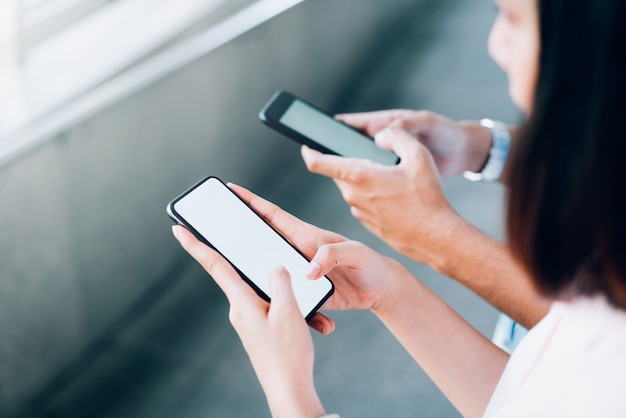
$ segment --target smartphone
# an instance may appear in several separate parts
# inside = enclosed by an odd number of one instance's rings
[[[399,157],[391,151],[383,149],[377,146],[372,138],[342,122],[336,120],[333,116],[300,98],[286,91],[277,91],[259,113],[259,117],[265,124],[292,139],[324,153],[350,157],[369,159],[384,165],[393,165],[399,163]]]
[[[170,202],[167,206],[167,213],[173,221],[184,226],[194,234],[196,238],[218,251],[237,271],[242,278],[264,299],[269,302],[271,298],[269,283],[269,274],[277,265],[282,265],[289,271],[295,296],[302,315],[307,321],[317,312],[333,293],[334,287],[331,281],[326,277],[311,281],[304,276],[310,262],[305,257],[218,178],[211,176],[203,179]]]

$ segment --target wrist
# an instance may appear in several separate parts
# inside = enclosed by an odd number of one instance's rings
[[[379,303],[371,308],[371,312],[389,328],[389,325],[401,321],[402,317],[406,316],[406,308],[419,306],[423,300],[424,292],[425,287],[421,281],[400,263],[394,261],[395,266],[392,267],[388,280],[389,285],[385,290],[384,296],[380,298]]]
[[[467,145],[466,153],[467,157],[465,166],[466,170],[473,172],[480,172],[484,167],[488,159],[490,150],[492,143],[492,134],[488,127],[482,126],[479,122],[471,121],[463,121],[458,124],[465,133]]]
[[[389,266],[389,270],[386,276],[387,284],[383,290],[379,292],[379,296],[376,302],[369,310],[379,317],[385,316],[387,312],[393,312],[403,295],[406,291],[416,279],[414,275],[401,263],[394,259],[385,257]]]
[[[317,395],[312,396],[295,398],[291,396],[290,392],[281,393],[281,397],[273,402],[268,400],[269,409],[273,418],[290,418],[294,417],[311,418],[315,418],[322,417],[326,415],[325,411]]]
[[[311,382],[305,382],[289,381],[279,382],[275,381],[262,385],[265,393],[268,404],[273,418],[308,417],[321,417],[325,415],[325,411],[314,386],[311,377]]]

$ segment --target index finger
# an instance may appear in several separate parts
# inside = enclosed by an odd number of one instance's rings
[[[349,182],[360,179],[366,174],[374,170],[374,162],[370,160],[337,156],[337,155],[324,154],[314,150],[306,146],[302,146],[301,150],[301,154],[306,165],[309,171],[335,179]]]
[[[295,217],[274,204],[260,197],[243,187],[229,182],[228,186],[247,204],[259,215],[267,222],[278,229],[285,237],[290,237],[294,235],[304,222]]]
[[[406,117],[406,110],[384,110],[380,111],[343,114],[337,114],[335,118],[357,129],[362,131],[371,136],[375,136],[379,132],[400,120]]]
[[[259,215],[308,258],[312,257],[315,253],[320,245],[330,242],[341,241],[345,239],[340,235],[314,226],[303,221],[283,210],[276,205],[256,195],[250,191],[242,187],[228,182],[228,186],[246,203]]]

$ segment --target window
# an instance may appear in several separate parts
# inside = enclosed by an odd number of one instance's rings
[[[21,17],[22,22],[21,27],[22,32],[21,39],[22,48],[27,48],[37,43],[74,23],[112,0],[7,0],[10,1],[16,1],[20,3]]]
[[[14,67],[20,60],[21,51],[19,44],[21,23],[20,25],[19,0],[2,0],[0,3],[0,72],[5,72],[6,68]]]
[[[0,71],[4,69],[19,66],[27,54],[28,49],[49,37],[70,26],[112,0],[0,0]]]
[[[63,123],[89,111],[94,104],[109,100],[112,95],[121,96],[134,87],[188,62],[304,0],[0,0],[0,161],[33,143]]]

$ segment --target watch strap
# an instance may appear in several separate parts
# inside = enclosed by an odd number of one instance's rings
[[[492,143],[486,164],[480,172],[465,171],[463,174],[465,178],[471,181],[481,181],[485,182],[496,181],[499,179],[504,167],[510,147],[511,138],[509,129],[505,123],[488,119],[481,119],[480,125],[489,129],[492,137]]]

